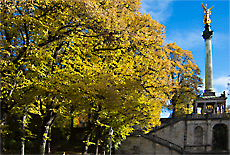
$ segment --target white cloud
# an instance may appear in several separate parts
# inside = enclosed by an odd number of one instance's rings
[[[224,89],[223,91],[221,90],[219,91],[220,88],[226,89],[227,88],[227,84],[230,83],[230,77],[224,76],[220,76],[222,77],[214,78],[213,81],[213,87],[215,88],[213,88],[215,92],[220,92],[222,91],[223,93]],[[201,78],[203,79],[203,84],[201,88],[198,89],[200,90],[204,90],[205,88],[205,77]]]
[[[142,8],[141,9],[140,11],[141,13],[150,14],[154,20],[158,20],[161,23],[167,22],[165,21],[171,16],[172,12],[172,7],[170,7],[170,5],[172,2],[172,0],[142,0],[141,3]]]
[[[224,93],[222,92],[227,90],[223,90],[227,88],[227,83],[230,83],[230,77],[224,76],[220,76],[222,77],[214,78],[213,81],[213,90],[214,92],[215,90],[216,94]],[[205,87],[205,77],[201,78],[203,79],[203,84],[201,88],[199,88],[199,90],[204,91]]]
[[[216,86],[221,86],[226,88],[227,86],[228,81],[229,83],[230,78],[226,76],[223,76],[219,77],[213,80],[213,85]]]
[[[223,49],[224,48],[228,50],[229,48],[229,36],[230,38],[229,34],[219,33],[214,31],[212,42],[213,42],[213,46],[219,49]]]
[[[203,47],[204,45],[204,40],[202,37],[202,30],[201,32],[198,28],[194,29],[196,28],[193,29],[188,31],[182,30],[183,29],[177,30],[175,29],[171,32],[166,33],[166,37],[165,42],[167,43],[171,43],[176,42],[177,45],[184,49],[191,49],[195,47]],[[227,34],[215,33],[213,36],[212,43],[215,48],[221,48],[226,47],[224,48],[229,49],[229,43],[228,45],[229,40],[229,36]]]
[[[166,34],[165,44],[166,43],[171,43],[175,42],[178,45],[183,49],[187,49],[190,50],[195,47],[202,47],[204,43],[202,38],[202,34],[201,34],[200,30],[194,29],[195,30],[190,30],[185,32],[184,30],[174,30],[173,32],[169,33]]]
[[[228,94],[228,90],[223,90],[219,91],[215,91],[216,96],[221,96],[219,95],[223,94],[224,91],[225,91],[226,97]]]

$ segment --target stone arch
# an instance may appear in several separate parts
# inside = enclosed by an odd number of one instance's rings
[[[198,145],[202,145],[203,143],[203,128],[200,126],[196,126],[194,132],[194,144]]]
[[[224,150],[228,150],[228,128],[226,124],[216,124],[213,128],[212,144],[212,149],[218,151]]]

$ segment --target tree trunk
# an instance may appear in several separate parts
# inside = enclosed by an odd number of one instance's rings
[[[101,154],[105,155],[106,154],[105,150],[105,146],[103,146],[102,149],[101,153],[102,152]]]
[[[24,133],[22,133],[21,148],[21,155],[24,155],[25,151],[25,123],[27,115],[27,107],[25,107],[24,110],[24,114],[22,124],[22,132]]]
[[[42,138],[40,148],[40,154],[45,155],[46,144],[48,137],[49,130],[51,130],[52,125],[55,119],[56,115],[53,111],[50,111],[47,119],[45,119],[43,124],[45,123],[47,123],[43,126]],[[45,120],[49,120],[46,122],[45,121]]]
[[[99,143],[99,139],[97,137],[96,142],[96,149],[95,154],[98,155]]]
[[[99,126],[98,126],[94,129],[96,129],[96,153],[95,151],[96,155],[100,154],[99,153],[99,146],[101,149],[101,145],[99,143],[103,137],[102,134],[103,136],[103,127]]]
[[[102,141],[101,154],[105,155],[106,151],[105,153],[106,145],[106,129],[105,126],[102,130]]]
[[[92,107],[90,110],[90,113],[88,113],[88,119],[87,128],[86,132],[87,130],[86,135],[86,139],[85,137],[86,141],[86,144],[85,142],[83,154],[87,154],[88,152],[89,145],[88,144],[90,141],[91,136],[95,127],[95,126],[92,122],[93,117],[92,116]]]
[[[175,106],[173,107],[172,118],[175,118],[175,112],[176,114]]]
[[[49,155],[51,152],[51,132],[52,126],[49,131],[49,136],[48,134],[49,139],[47,145],[47,147],[48,151],[47,151]]]
[[[72,114],[71,116],[70,129],[70,137],[69,141],[71,142],[74,141],[74,126],[73,128],[74,124],[74,118]],[[71,111],[71,115],[73,112],[74,111]]]
[[[88,152],[88,146],[89,148],[88,144],[90,140],[91,136],[91,133],[87,135],[87,138],[85,146],[84,153],[82,154],[87,154]]]
[[[7,130],[5,129],[7,122],[7,113],[2,110],[2,106],[1,109],[1,113],[2,111],[1,116],[1,128],[2,132],[4,130]],[[1,152],[5,152],[6,151],[5,144],[5,135],[2,135],[1,133],[1,138],[0,142],[1,146],[0,144],[1,148]]]
[[[173,108],[173,111],[171,117],[174,118],[175,118],[176,108],[176,103],[175,96],[177,95],[174,95],[171,103]]]
[[[24,137],[21,141],[21,155],[24,155],[25,147],[25,142]],[[23,132],[24,132],[24,131],[23,130]]]

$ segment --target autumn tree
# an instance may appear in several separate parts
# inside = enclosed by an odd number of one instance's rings
[[[27,106],[29,113],[37,114],[41,119],[41,130],[37,137],[41,139],[41,147],[40,151],[43,155],[44,153],[48,133],[55,119],[56,114],[68,110],[70,103],[76,104],[81,103],[79,99],[84,98],[84,84],[89,78],[90,73],[93,59],[90,58],[90,50],[92,46],[87,51],[87,47],[91,42],[90,38],[103,38],[107,38],[108,33],[103,34],[104,31],[95,23],[100,22],[95,16],[91,1],[70,2],[60,1],[5,1],[1,3],[1,30],[2,51],[1,56],[3,60],[1,64],[2,74],[2,92],[1,96],[2,100],[2,111],[5,117],[11,113],[22,114],[23,109]],[[94,29],[102,31],[95,36],[90,36]],[[2,122],[7,124],[4,116]],[[106,24],[102,22],[101,27]],[[84,41],[82,38],[86,38]]]
[[[132,60],[136,47],[141,47],[141,40],[135,40],[135,31],[139,31],[144,35],[142,28],[156,31],[149,32],[149,34],[156,33],[151,38],[145,37],[146,40],[157,42],[162,39],[160,30],[154,30],[157,23],[152,20],[153,26],[140,27],[140,30],[135,27],[136,22],[135,17],[143,20],[140,13],[137,14],[137,5],[136,1],[117,1],[113,3],[114,7],[110,7],[111,3],[107,1],[89,1],[84,1],[5,1],[1,3],[1,31],[2,51],[1,56],[3,61],[1,62],[2,74],[2,110],[4,115],[15,113],[22,117],[24,115],[23,110],[26,106],[29,114],[34,114],[40,117],[41,123],[40,127],[41,131],[37,134],[41,142],[40,152],[44,154],[45,147],[48,134],[57,114],[70,110],[70,105],[78,110],[87,110],[92,108],[91,104],[95,105],[100,99],[97,95],[98,90],[94,87],[99,81],[106,82],[100,84],[107,85],[112,80],[118,83],[124,82],[129,79],[122,75],[118,76],[122,69],[130,70],[128,73],[131,75],[131,69],[128,69],[128,62]],[[117,68],[116,72],[113,68]]]
[[[170,73],[171,79],[174,79],[176,83],[175,84],[175,88],[172,93],[173,93],[173,96],[171,100],[170,109],[172,109],[173,113],[172,112],[172,117],[174,117],[185,114],[190,114],[192,111],[192,105],[196,98],[200,93],[200,91],[198,88],[202,85],[202,81],[200,77],[200,71],[198,67],[195,63],[194,59],[191,53],[191,51],[181,49],[179,46],[174,43],[171,43],[166,45],[166,49],[168,53],[168,56],[171,61],[172,65],[172,72]]]
[[[196,81],[192,73],[198,74],[197,67],[193,64],[191,54],[186,51],[180,50],[179,54],[175,52],[180,48],[172,46],[164,47],[163,42],[165,34],[164,27],[148,15],[142,14],[138,11],[140,4],[138,0],[77,0],[73,1],[55,0],[47,0],[15,1],[7,0],[0,3],[1,11],[1,60],[1,96],[2,124],[7,127],[7,117],[13,114],[17,115],[19,120],[25,114],[22,110],[27,109],[28,119],[38,118],[37,126],[41,130],[37,133],[37,137],[40,141],[40,153],[44,154],[49,132],[58,114],[64,116],[74,112],[81,112],[87,114],[89,121],[86,139],[86,147],[92,139],[98,145],[104,145],[108,137],[104,137],[109,127],[113,127],[115,141],[124,139],[133,130],[132,126],[137,125],[146,131],[159,124],[161,108],[180,91],[192,91],[197,86],[187,86],[189,82]],[[179,84],[187,85],[186,89],[179,89]],[[172,58],[173,54],[178,59]]]

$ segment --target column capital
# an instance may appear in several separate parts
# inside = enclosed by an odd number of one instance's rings
[[[205,30],[203,31],[203,35],[202,35],[205,40],[207,39],[211,39],[213,34],[213,30],[212,32],[210,28],[211,26],[208,24],[205,25]]]

